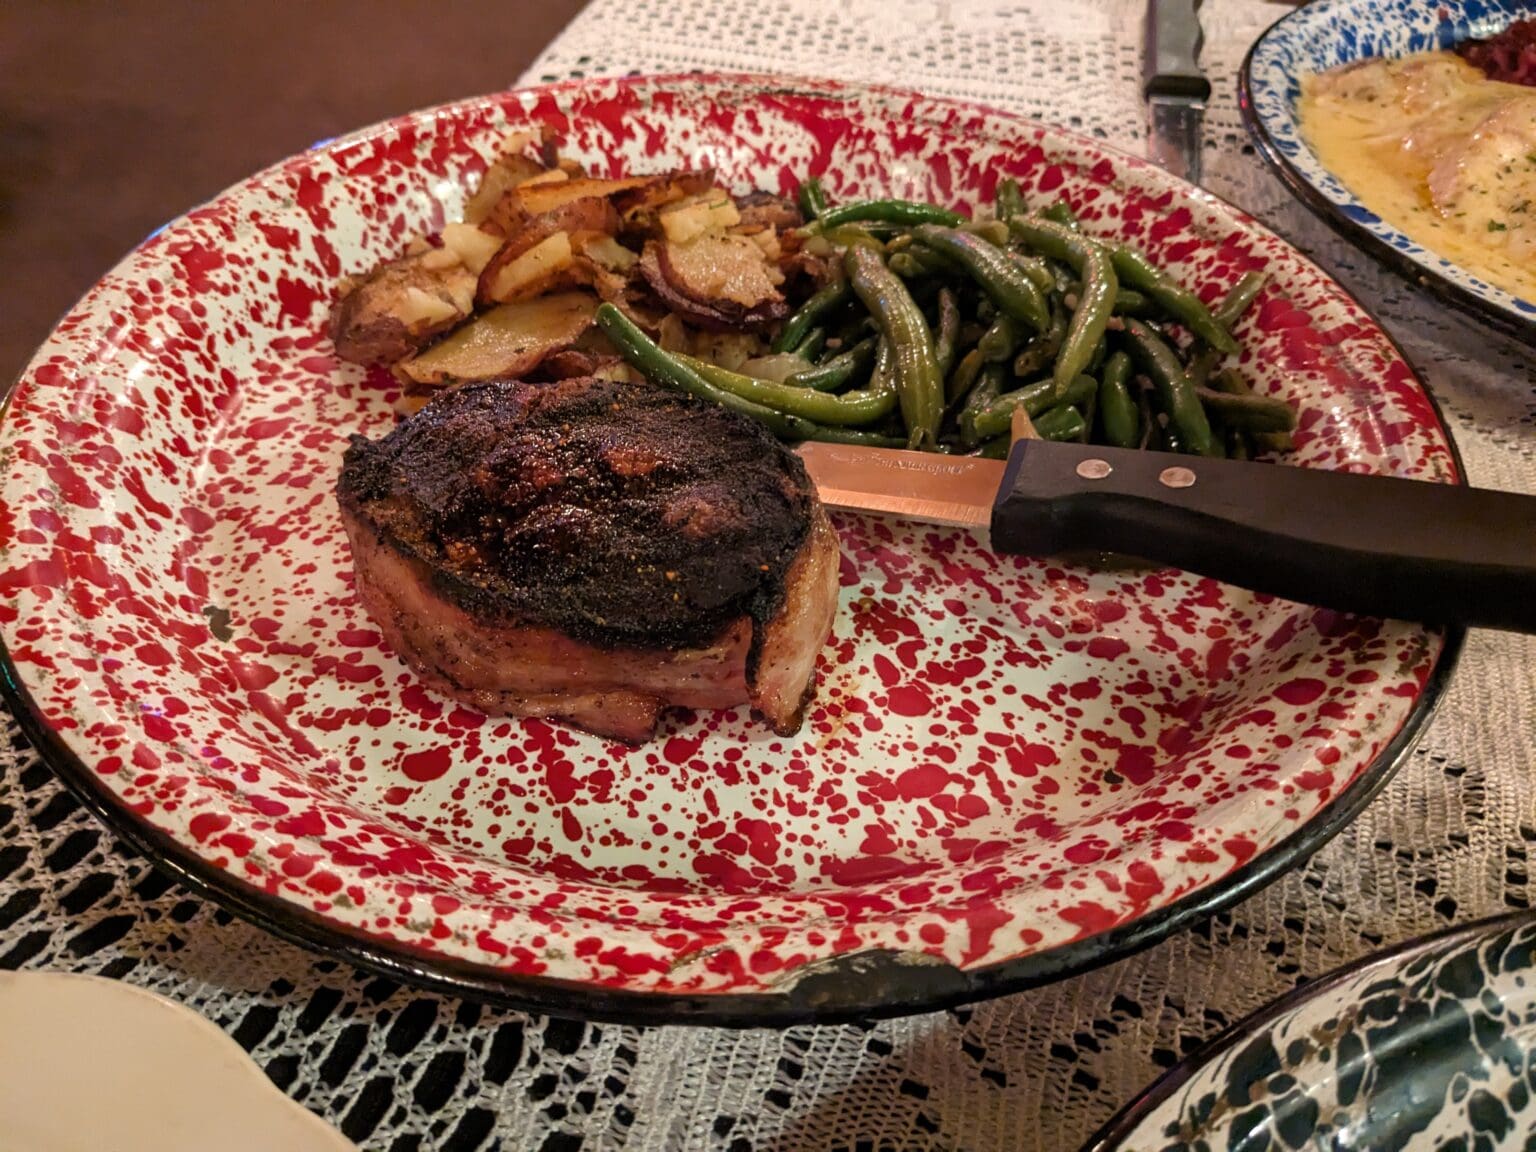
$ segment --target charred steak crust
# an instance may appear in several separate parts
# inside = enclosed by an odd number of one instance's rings
[[[593,646],[685,648],[707,645],[744,614],[757,624],[748,672],[755,674],[757,634],[784,602],[787,573],[813,526],[814,490],[799,459],[755,422],[712,404],[646,384],[579,378],[541,386],[506,380],[469,384],[444,394],[376,442],[355,435],[346,451],[337,489],[339,501],[351,514],[374,524],[384,541],[428,566],[438,592],[483,624],[545,624]]]

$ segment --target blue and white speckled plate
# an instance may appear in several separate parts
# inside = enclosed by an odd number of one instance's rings
[[[1258,39],[1245,60],[1239,77],[1243,117],[1261,151],[1298,198],[1345,237],[1449,303],[1525,341],[1536,344],[1536,304],[1487,283],[1464,268],[1424,248],[1370,211],[1320,162],[1301,136],[1298,109],[1301,78],[1364,58],[1445,49],[1469,37],[1490,36],[1518,19],[1536,16],[1536,5],[1526,0],[1315,0],[1280,19]]]
[[[1479,1152],[1531,1149],[1536,1142],[1536,914],[1524,912],[1438,934],[1357,962],[1298,990],[1237,1025],[1158,1081],[1102,1130],[1084,1152],[1214,1152],[1218,1150],[1368,1152],[1456,1149]]]

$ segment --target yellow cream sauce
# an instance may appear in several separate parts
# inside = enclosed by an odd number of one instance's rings
[[[1521,298],[1536,302],[1536,88],[1493,81],[1452,53],[1434,52],[1392,60],[1374,59],[1304,78],[1300,108],[1303,135],[1321,162],[1370,210],[1422,246]]]

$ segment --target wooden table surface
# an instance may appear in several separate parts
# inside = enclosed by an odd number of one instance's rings
[[[59,318],[88,287],[152,230],[245,176],[312,143],[412,109],[508,86],[582,6],[581,0],[456,0],[440,5],[410,0],[268,0],[262,3],[202,3],[6,0],[0,4],[0,268],[7,269],[0,337],[0,392],[10,383]]]

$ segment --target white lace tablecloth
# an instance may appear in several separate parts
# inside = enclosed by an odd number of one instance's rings
[[[1531,903],[1530,857],[1536,853],[1536,637],[1473,632],[1440,712],[1405,767],[1357,820],[1308,863],[1241,905],[1140,955],[1079,978],[980,1006],[869,1026],[756,1031],[578,1025],[424,995],[287,945],[191,896],[103,833],[9,727],[0,741],[0,965],[109,974],[181,999],[232,1032],[282,1088],[371,1149],[1073,1149],[1154,1076],[1229,1023],[1299,982],[1388,943]],[[1139,0],[795,0],[595,0],[522,79],[525,84],[599,74],[705,69],[785,71],[888,83],[984,102],[1078,129],[1139,151]],[[1347,246],[1297,204],[1254,154],[1237,117],[1235,73],[1249,44],[1287,8],[1267,0],[1206,0],[1204,62],[1217,90],[1207,122],[1206,184],[1267,223],[1331,271],[1382,318],[1443,406],[1474,484],[1536,493],[1536,398],[1528,352],[1447,311]]]

